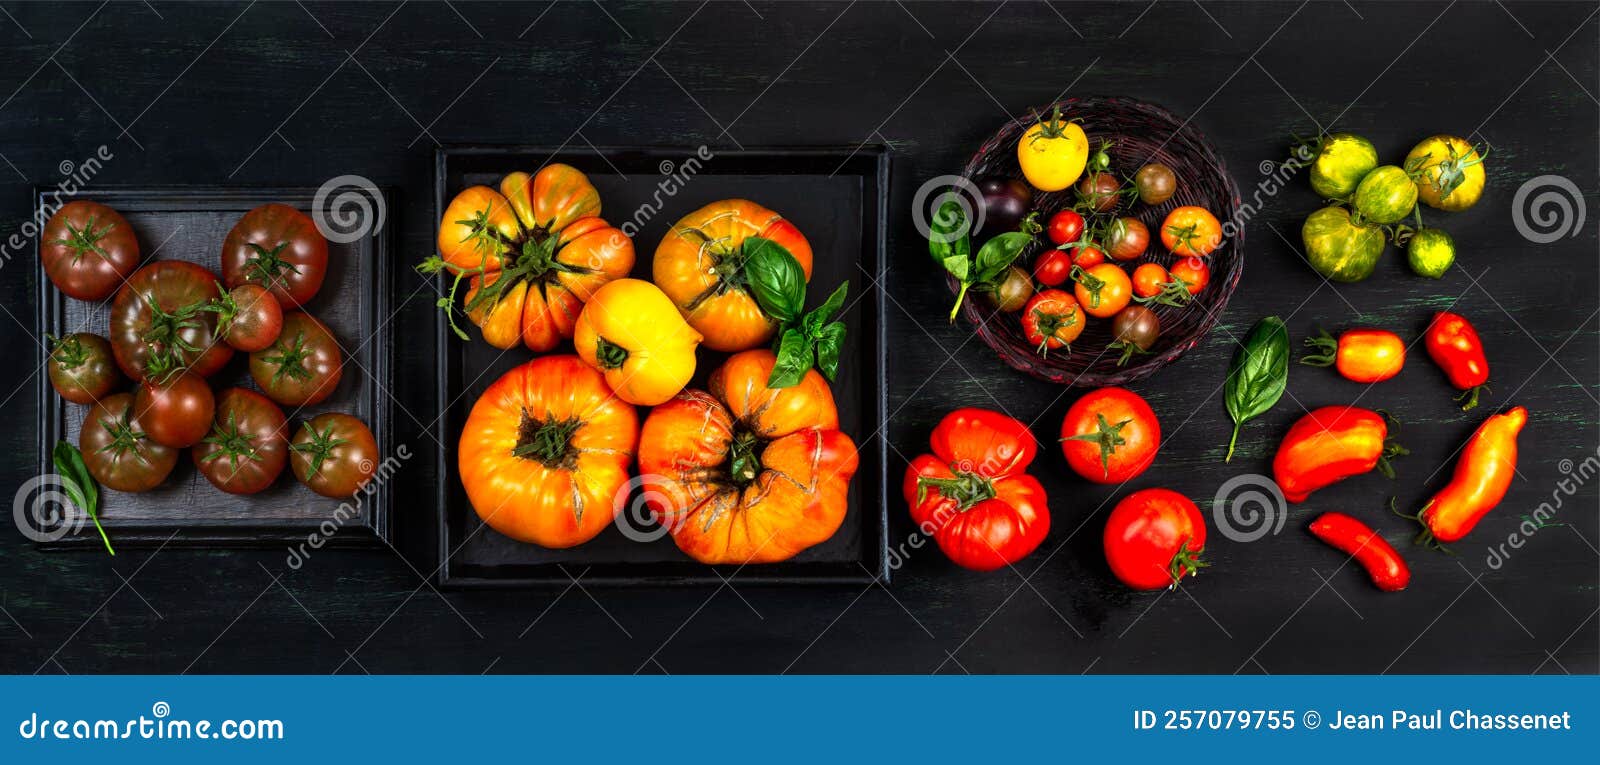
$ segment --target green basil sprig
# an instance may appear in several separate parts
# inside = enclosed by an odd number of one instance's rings
[[[767,383],[770,388],[784,388],[798,384],[808,370],[816,367],[830,382],[835,379],[847,326],[836,318],[842,309],[848,290],[848,281],[844,282],[818,307],[808,312],[804,311],[806,292],[805,274],[797,260],[782,245],[762,237],[751,237],[741,245],[747,284],[761,309],[780,323],[776,346],[777,361]]]
[[[52,453],[52,460],[58,474],[62,477],[66,494],[75,505],[89,515],[100,534],[109,554],[116,555],[97,516],[99,493],[98,485],[84,463],[81,453],[77,447],[66,441],[59,441],[55,446]]]
[[[1226,384],[1226,406],[1235,424],[1225,460],[1230,462],[1240,429],[1244,423],[1264,413],[1277,403],[1286,389],[1289,357],[1289,342],[1287,329],[1282,319],[1274,315],[1262,319],[1255,324],[1234,356]]]
[[[930,222],[929,241],[930,254],[960,285],[956,302],[949,315],[949,321],[954,321],[969,290],[975,286],[982,287],[993,286],[1004,276],[1007,270],[1033,239],[1032,234],[1022,231],[1002,233],[988,240],[978,251],[975,256],[971,254],[971,234],[964,210],[951,191],[939,206]]]

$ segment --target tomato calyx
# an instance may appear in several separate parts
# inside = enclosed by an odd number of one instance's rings
[[[1431,152],[1407,162],[1404,168],[1408,177],[1413,181],[1426,180],[1438,194],[1441,201],[1445,199],[1466,180],[1465,169],[1483,163],[1489,150],[1487,146],[1482,152],[1473,146],[1472,151],[1478,155],[1477,160],[1460,156],[1453,143],[1446,141],[1445,146],[1447,157],[1432,168],[1436,171],[1432,179],[1427,178],[1429,168],[1428,163],[1432,157]]]
[[[577,450],[572,447],[571,440],[583,423],[576,418],[539,420],[524,411],[518,429],[519,435],[517,444],[512,451],[512,455],[536,461],[552,469],[569,469],[576,465]]]
[[[919,477],[917,481],[918,504],[924,501],[928,489],[932,488],[945,498],[955,501],[958,511],[965,511],[982,502],[995,498],[997,494],[993,481],[977,473],[952,469],[952,478],[939,478],[928,476]]]
[[[283,285],[283,276],[285,271],[295,274],[300,274],[300,268],[282,257],[283,250],[289,245],[289,241],[285,240],[280,242],[270,250],[254,242],[246,242],[247,246],[255,250],[255,254],[246,261],[243,268],[247,280],[269,286]]]
[[[50,345],[51,359],[64,371],[76,370],[89,360],[89,349],[85,347],[78,337],[74,335],[58,338],[46,334],[47,341]]]
[[[621,346],[611,342],[603,337],[596,337],[596,358],[603,370],[617,369],[624,365],[629,356],[629,351]]]
[[[230,412],[226,426],[217,423],[212,433],[201,442],[215,446],[216,450],[202,458],[202,462],[209,462],[227,455],[233,471],[238,472],[241,456],[257,462],[263,461],[254,445],[254,437],[241,431],[237,424],[237,412]]]
[[[1055,313],[1044,310],[1042,306],[1036,306],[1032,313],[1041,339],[1036,351],[1042,356],[1048,355],[1049,343],[1061,329],[1069,328],[1077,324],[1077,312],[1070,310],[1063,313]],[[1063,346],[1069,354],[1071,350],[1070,343],[1063,342]]]
[[[1190,284],[1181,278],[1173,277],[1171,281],[1159,283],[1159,291],[1153,295],[1146,297],[1135,297],[1134,301],[1144,305],[1151,303],[1173,307],[1185,307],[1193,300],[1193,294],[1189,290]]]
[[[301,381],[312,379],[313,374],[304,361],[314,354],[314,349],[306,347],[306,336],[304,332],[298,332],[291,346],[279,341],[275,348],[279,353],[262,357],[262,361],[276,367],[273,373],[273,382],[281,381],[285,375]]]
[[[1136,355],[1148,355],[1151,351],[1139,347],[1136,343],[1125,341],[1115,341],[1107,345],[1108,350],[1116,351],[1120,354],[1115,364],[1118,368],[1124,366]]]
[[[1042,140],[1058,139],[1064,137],[1066,128],[1073,120],[1062,120],[1061,111],[1059,104],[1053,108],[1051,116],[1047,119],[1042,115],[1038,115],[1037,122],[1040,129],[1030,138],[1030,144]]]
[[[115,228],[115,222],[109,223],[102,229],[95,230],[95,216],[91,215],[82,228],[74,227],[70,221],[64,221],[68,233],[66,238],[50,242],[50,244],[64,246],[73,251],[73,264],[78,263],[86,253],[93,252],[104,258],[110,254],[98,243]]]
[[[760,458],[760,452],[765,442],[756,433],[746,430],[736,433],[729,447],[728,473],[735,485],[744,486],[754,481],[763,468]]]
[[[291,450],[309,455],[308,479],[317,476],[323,464],[331,455],[332,450],[348,442],[348,439],[334,437],[335,426],[330,422],[325,431],[318,432],[312,422],[307,422],[303,428],[311,435],[307,442],[290,444]]]
[[[1172,250],[1182,249],[1193,255],[1199,251],[1193,245],[1201,236],[1198,223],[1192,223],[1187,225],[1171,225],[1166,227],[1166,231],[1179,245]]]
[[[1196,576],[1201,568],[1209,566],[1209,562],[1201,560],[1202,551],[1188,549],[1192,538],[1186,537],[1184,541],[1169,563],[1168,574],[1172,580],[1171,587],[1176,588],[1179,584],[1183,576]]]
[[[136,429],[132,419],[132,408],[131,406],[115,421],[101,420],[100,424],[111,437],[110,442],[99,448],[97,452],[111,452],[116,459],[131,452],[141,463],[149,464],[141,444],[148,437],[141,431]]]
[[[163,310],[150,293],[145,293],[143,297],[151,313],[150,326],[140,338],[149,346],[150,354],[146,361],[146,374],[159,380],[169,377],[186,366],[181,358],[181,354],[198,354],[208,349],[201,349],[184,339],[183,330],[202,329],[202,324],[196,319],[201,312],[208,309],[207,303],[203,301],[192,303],[170,312]]]
[[[1101,292],[1108,282],[1096,277],[1080,266],[1074,264],[1071,274],[1071,279],[1084,288],[1090,295],[1089,307],[1098,308],[1101,302]]]
[[[1126,445],[1126,440],[1122,435],[1122,430],[1133,421],[1129,418],[1112,425],[1102,413],[1097,413],[1096,431],[1090,433],[1086,433],[1060,439],[1062,441],[1083,441],[1095,444],[1099,447],[1104,477],[1109,477],[1109,459],[1118,446]]]

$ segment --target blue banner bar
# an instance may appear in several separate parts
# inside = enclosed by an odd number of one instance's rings
[[[1235,677],[1131,676],[1051,677],[8,677],[0,680],[0,762],[281,762],[292,755],[324,763],[342,755],[413,762],[427,758],[502,755],[525,763],[561,759],[603,762],[639,757],[653,761],[862,762],[874,757],[899,761],[1015,762],[1021,756],[1066,763],[1104,755],[1119,763],[1165,760],[1336,762],[1476,762],[1568,752],[1588,759],[1596,751],[1600,680],[1595,677]]]

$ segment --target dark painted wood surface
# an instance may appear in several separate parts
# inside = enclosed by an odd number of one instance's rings
[[[1393,250],[1366,284],[1327,287],[1299,259],[1297,226],[1317,202],[1301,181],[1264,201],[1251,226],[1244,278],[1218,329],[1186,357],[1138,388],[1161,414],[1168,439],[1154,469],[1128,488],[1167,484],[1209,506],[1227,479],[1265,470],[1273,445],[1304,407],[1356,401],[1397,413],[1412,452],[1394,485],[1370,475],[1323,492],[1291,512],[1281,533],[1249,544],[1214,535],[1211,569],[1181,592],[1131,595],[1111,582],[1097,539],[1113,493],[1067,477],[1058,453],[1046,449],[1036,467],[1051,493],[1054,528],[1042,549],[1013,570],[981,575],[958,571],[928,547],[914,551],[891,587],[642,591],[591,589],[436,594],[428,585],[433,453],[456,437],[432,427],[432,290],[418,274],[396,273],[397,439],[418,454],[397,476],[397,552],[321,551],[295,571],[278,550],[42,554],[15,533],[0,534],[0,668],[20,672],[674,672],[1382,672],[1595,672],[1599,666],[1597,482],[1576,486],[1555,519],[1495,569],[1484,558],[1597,447],[1596,87],[1596,20],[1593,5],[1331,3],[1098,5],[698,4],[152,4],[4,5],[12,19],[0,19],[0,230],[8,238],[27,218],[33,186],[53,184],[104,143],[114,156],[91,184],[313,185],[349,172],[395,188],[399,260],[416,261],[431,250],[433,149],[436,142],[699,146],[887,143],[895,150],[890,248],[891,470],[917,452],[938,416],[957,404],[1006,408],[1050,440],[1075,393],[1004,370],[964,327],[942,321],[950,298],[912,227],[911,197],[922,180],[955,170],[1004,119],[1066,92],[1133,94],[1192,117],[1218,146],[1247,196],[1264,180],[1262,162],[1283,159],[1286,136],[1330,125],[1368,135],[1390,162],[1431,132],[1460,133],[1491,144],[1489,192],[1470,213],[1433,217],[1461,243],[1460,264],[1437,283],[1411,277]],[[1232,465],[1218,464],[1228,431],[1219,389],[1234,337],[1264,313],[1285,315],[1297,340],[1319,325],[1381,324],[1415,338],[1432,310],[1453,304],[1475,320],[1493,359],[1493,408],[1515,401],[1533,411],[1511,495],[1451,557],[1406,548],[1416,575],[1406,594],[1382,595],[1302,530],[1315,510],[1352,511],[1399,541],[1408,530],[1382,506],[1389,495],[1413,509],[1448,477],[1448,458],[1485,413],[1454,410],[1442,377],[1419,352],[1398,379],[1366,390],[1319,369],[1293,368],[1289,398],[1246,430]],[[1583,190],[1588,220],[1574,238],[1533,245],[1513,225],[1512,196],[1528,178],[1563,175]],[[1,369],[0,486],[18,486],[34,472],[35,371],[16,361]],[[15,359],[32,358],[33,247],[27,242],[0,255],[3,345]],[[896,503],[894,538],[912,531]]]

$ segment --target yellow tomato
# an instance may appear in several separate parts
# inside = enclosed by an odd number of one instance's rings
[[[1486,180],[1484,160],[1474,147],[1462,138],[1446,135],[1436,135],[1421,141],[1407,156],[1404,168],[1415,181],[1419,201],[1437,209],[1454,212],[1465,210],[1476,204],[1482,196]]]
[[[574,333],[574,345],[580,357],[602,373],[619,398],[631,404],[649,406],[662,404],[679,393],[689,381],[695,370],[695,352],[703,337],[683,319],[673,302],[654,284],[636,279],[620,279],[608,283],[593,293],[578,318]]]
[[[1088,153],[1088,140],[1082,128],[1076,123],[1062,120],[1058,106],[1048,120],[1042,118],[1025,132],[1017,144],[1017,155],[1021,169],[1028,182],[1041,191],[1053,192],[1067,188],[1077,181],[1085,169]]]

